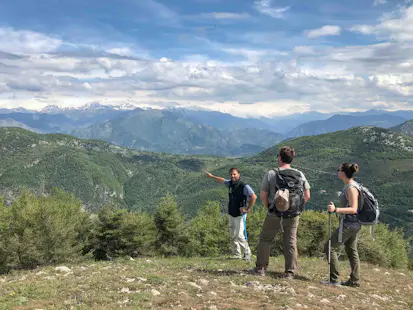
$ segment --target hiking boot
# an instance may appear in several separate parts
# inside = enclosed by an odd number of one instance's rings
[[[234,255],[229,258],[231,259],[240,259],[243,257],[236,255]]]
[[[360,287],[360,284],[358,282],[354,282],[354,281],[349,280],[345,282],[342,282],[341,284],[342,286],[355,287]]]
[[[256,275],[263,276],[265,276],[265,270],[262,266],[262,268],[260,268],[254,267],[256,268],[249,269],[249,273]]]
[[[340,282],[336,281],[328,280],[323,280],[325,281],[321,281],[320,284],[332,286],[340,286]]]
[[[294,279],[294,274],[289,272],[287,272],[283,274],[279,277],[285,279],[290,280]]]
[[[251,259],[251,253],[244,253],[244,255],[243,260],[248,261],[252,260]]]

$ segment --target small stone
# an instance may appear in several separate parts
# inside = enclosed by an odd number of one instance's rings
[[[230,281],[230,285],[233,287],[237,287],[237,285],[232,281]],[[247,283],[246,285],[248,286]]]
[[[154,289],[152,289],[151,292],[153,296],[158,296],[162,294],[158,291]]]
[[[308,286],[308,289],[319,289],[316,287],[312,286]]]
[[[193,287],[198,289],[202,289],[202,287],[193,282],[187,282],[187,284]]]
[[[310,293],[308,293],[307,296],[309,298],[313,298],[316,296],[314,294]]]
[[[71,271],[71,269],[65,266],[58,266],[60,267],[56,267],[55,270],[58,272],[66,272],[66,273]]]
[[[295,288],[290,287],[286,289],[286,292],[292,295],[296,295],[296,293],[294,289]]]
[[[284,306],[284,307],[279,308],[282,310],[294,310],[292,308],[288,306]]]
[[[386,275],[390,275],[390,273],[388,272],[383,273]]]
[[[147,282],[147,279],[146,278],[138,277],[137,278],[138,280],[143,282]]]
[[[129,302],[129,299],[128,298],[124,299],[126,300],[118,301],[118,304],[125,304]]]
[[[372,269],[376,272],[380,272],[380,269],[376,268]]]
[[[45,272],[41,271],[40,271],[35,274],[38,276],[40,276],[46,274]]]
[[[400,272],[399,275],[404,276],[406,276],[404,273]]]
[[[217,293],[213,291],[210,291],[209,294],[213,296],[217,296]]]
[[[146,261],[147,263],[151,263],[152,261],[148,259]]]
[[[127,278],[125,279],[126,283],[130,283],[135,281],[135,279],[133,278]]]
[[[212,304],[209,308],[209,310],[218,310],[217,306],[213,305]]]
[[[319,301],[322,303],[329,303],[331,302],[327,299],[323,299]]]
[[[336,297],[338,298],[335,299],[342,301],[340,300],[344,300],[346,297],[347,296],[342,294]]]
[[[388,301],[389,299],[388,297],[384,296],[380,296],[376,294],[372,294],[374,295],[371,295],[371,297],[381,301]]]
[[[209,281],[205,279],[201,279],[198,281],[202,284],[200,285],[205,285],[205,286],[209,284]]]
[[[130,262],[131,261],[135,261],[135,259],[131,257],[129,257]]]
[[[196,294],[197,297],[200,298],[204,295],[201,294]]]
[[[120,293],[124,293],[129,294],[130,293],[130,289],[128,288],[122,288],[120,291]]]

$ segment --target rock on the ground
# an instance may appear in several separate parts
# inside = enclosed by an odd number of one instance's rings
[[[202,289],[202,287],[197,284],[193,282],[187,282],[187,284],[197,289]]]
[[[66,273],[71,272],[71,269],[66,266],[59,266],[54,269],[59,272],[64,272]]]
[[[162,294],[158,291],[154,289],[152,289],[151,292],[153,296],[158,296]]]
[[[344,300],[346,297],[346,295],[340,294],[339,297],[338,295],[336,299],[342,301],[340,300]]]
[[[209,281],[205,279],[200,279],[199,282],[201,285],[205,285],[205,286],[209,284]]]
[[[125,287],[121,289],[120,292],[120,293],[124,293],[129,294],[130,293],[130,289],[129,288],[125,288]]]
[[[327,299],[323,299],[319,301],[322,303],[329,303],[331,302]]]
[[[310,293],[308,293],[307,296],[309,298],[313,298],[316,296],[314,294]]]
[[[213,296],[217,296],[217,293],[213,291],[210,291],[209,294]]]
[[[380,296],[376,294],[371,295],[372,298],[382,301],[390,301],[392,300],[391,296],[390,298],[386,296]]]
[[[218,310],[217,306],[213,305],[212,304],[209,308],[209,310]]]
[[[286,292],[292,295],[296,295],[296,293],[294,289],[295,288],[289,287],[286,289]]]

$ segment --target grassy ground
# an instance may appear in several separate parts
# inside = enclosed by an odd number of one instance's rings
[[[189,259],[175,258],[169,259],[152,258],[148,259],[124,260],[97,263],[90,261],[75,265],[66,265],[71,271],[59,271],[54,267],[39,268],[31,271],[15,271],[8,275],[0,277],[0,309],[184,309],[366,309],[413,309],[413,273],[405,270],[389,270],[365,264],[362,265],[362,288],[330,287],[320,285],[319,281],[325,279],[327,271],[327,263],[320,259],[301,258],[299,277],[293,280],[286,280],[278,277],[283,269],[283,258],[272,258],[268,275],[263,277],[248,274],[247,269],[253,267],[253,262],[248,263],[221,258],[199,258]],[[348,262],[342,262],[343,275],[348,273]]]

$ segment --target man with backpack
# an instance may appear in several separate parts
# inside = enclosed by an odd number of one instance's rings
[[[240,171],[236,168],[232,168],[229,170],[230,176],[230,180],[215,176],[207,171],[206,174],[208,177],[214,179],[228,187],[229,193],[228,212],[229,228],[231,244],[234,259],[239,259],[250,260],[251,256],[251,251],[248,244],[246,233],[246,219],[247,213],[251,211],[255,203],[257,196],[249,185],[240,180]],[[241,249],[243,250],[244,256],[242,257]]]
[[[278,168],[273,169],[266,173],[262,181],[260,197],[263,204],[269,211],[264,222],[261,233],[258,246],[255,272],[264,276],[269,263],[270,249],[273,241],[276,235],[279,231],[283,232],[285,267],[285,277],[292,279],[297,271],[297,264],[298,254],[296,242],[296,238],[299,221],[299,217],[304,208],[304,204],[310,199],[310,186],[304,174],[300,171],[291,167],[291,163],[296,155],[294,149],[289,146],[280,147],[279,153],[277,154],[278,164]]]

